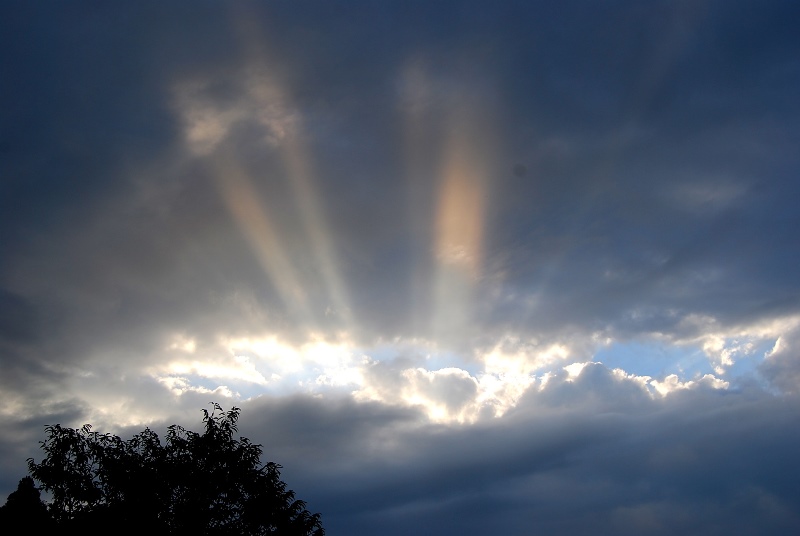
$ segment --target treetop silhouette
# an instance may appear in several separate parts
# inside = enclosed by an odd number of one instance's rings
[[[43,533],[55,527],[45,504],[41,499],[39,490],[31,477],[25,476],[19,482],[17,490],[8,495],[6,504],[0,508],[0,531],[4,532],[10,527],[24,527],[27,533],[36,534]]]
[[[87,522],[122,527],[127,531],[146,530],[154,534],[255,535],[324,536],[320,515],[308,512],[304,501],[299,500],[280,478],[280,465],[272,462],[261,465],[262,447],[243,437],[236,438],[240,409],[235,407],[226,412],[214,402],[212,411],[203,410],[204,432],[197,433],[176,425],[169,426],[164,445],[157,434],[148,428],[126,441],[115,435],[94,432],[89,424],[76,429],[53,425],[45,427],[47,438],[39,443],[46,456],[40,463],[28,458],[28,468],[31,475],[51,497],[47,510],[58,528],[85,527]],[[40,499],[32,479],[26,477],[25,491],[29,505]],[[3,510],[17,512],[12,503],[13,492]],[[32,489],[36,492],[35,500],[30,498]]]

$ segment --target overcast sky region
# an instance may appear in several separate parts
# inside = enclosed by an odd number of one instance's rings
[[[15,488],[49,423],[123,434],[178,423],[195,430],[209,401],[242,408],[241,433],[264,446],[266,459],[283,464],[283,478],[321,519],[329,535],[751,535],[800,533],[800,34],[800,2],[791,1],[510,1],[320,1],[36,2],[0,0],[0,503]]]

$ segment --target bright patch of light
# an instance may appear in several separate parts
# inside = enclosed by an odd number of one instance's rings
[[[174,336],[172,342],[167,348],[171,350],[176,350],[187,353],[195,353],[197,347],[196,340],[190,337],[180,334]]]
[[[488,374],[481,374],[478,379],[479,391],[477,402],[480,407],[488,406],[493,408],[494,417],[500,417],[507,411],[516,405],[519,399],[536,381],[535,376],[519,374],[502,374],[498,375]]]
[[[352,344],[345,340],[338,342],[330,342],[314,336],[308,342],[295,346],[283,342],[276,336],[260,338],[247,338],[227,339],[222,342],[234,355],[250,360],[257,365],[259,369],[286,380],[295,382],[299,385],[324,385],[331,386],[358,385],[362,382],[360,370],[364,363],[365,358],[353,348]]]
[[[159,383],[165,386],[170,392],[176,396],[180,396],[188,392],[214,395],[226,398],[239,398],[240,394],[231,390],[226,386],[222,385],[212,389],[203,386],[193,385],[188,378],[177,376],[169,376],[158,378]]]
[[[703,345],[703,350],[707,354],[714,364],[714,371],[718,374],[724,374],[728,368],[735,364],[735,359],[753,354],[753,350],[755,347],[753,340],[747,340],[741,341],[738,339],[729,340],[719,336],[709,336]]]
[[[579,360],[584,350],[573,351],[573,343],[553,342],[547,344],[506,335],[485,351],[477,350],[467,358],[457,353],[437,352],[435,342],[417,339],[382,341],[375,347],[358,348],[343,332],[335,340],[311,333],[305,342],[291,342],[273,334],[257,337],[221,337],[213,348],[200,347],[189,337],[174,337],[168,348],[169,358],[151,374],[176,397],[187,393],[217,395],[228,398],[252,397],[264,393],[283,394],[300,391],[321,394],[332,389],[349,391],[355,399],[417,408],[434,423],[471,423],[481,418],[501,417],[532,389],[543,391],[553,383],[574,382],[588,364]],[[650,396],[661,397],[683,390],[699,388],[726,389],[731,385],[709,369],[708,353],[722,356],[719,363],[728,366],[745,356],[776,353],[782,346],[777,337],[769,350],[756,335],[776,331],[772,328],[741,330],[739,338],[726,338],[711,330],[691,342],[659,340],[655,343],[618,343],[606,336],[593,335],[592,342],[602,348],[593,358],[600,357],[617,382],[637,385]],[[704,317],[706,327],[713,327],[714,322]]]
[[[567,381],[572,381],[579,376],[582,371],[587,364],[586,362],[578,362],[570,364],[562,368],[568,373]]]
[[[715,389],[726,389],[730,386],[729,382],[720,379],[711,374],[707,374],[697,380],[692,380],[681,382],[677,375],[673,374],[668,376],[662,381],[652,380],[650,383],[657,393],[664,396],[676,391],[695,388],[701,385]]]
[[[643,389],[647,390],[648,386],[652,384],[652,378],[649,376],[638,375],[627,372],[620,368],[616,368],[612,370],[612,374],[619,380],[631,381],[640,385]]]
[[[163,370],[170,376],[177,376],[196,375],[202,377],[219,379],[224,378],[233,380],[253,383],[262,385],[266,385],[268,381],[261,373],[257,371],[253,363],[245,356],[235,356],[231,359],[222,361],[180,360],[169,363]]]
[[[765,353],[765,358],[769,358],[775,355],[785,349],[786,345],[782,337],[778,337],[775,341],[774,345],[769,351]]]
[[[682,324],[700,331],[701,335],[687,341],[700,345],[703,349],[713,367],[716,374],[724,374],[738,361],[746,357],[752,357],[762,352],[765,344],[770,344],[774,347],[780,337],[800,327],[800,315],[776,318],[732,328],[724,328],[712,317],[697,315],[689,315],[683,320]]]
[[[369,383],[354,393],[357,399],[379,401],[391,404],[399,404],[420,407],[433,422],[472,422],[477,416],[478,381],[465,370],[453,367],[433,371],[418,367],[405,369],[393,376],[384,378],[385,382]]]
[[[487,353],[482,356],[485,372],[489,374],[502,375],[530,375],[535,371],[562,362],[569,357],[570,351],[568,347],[562,344],[554,343],[542,348],[535,341],[525,342],[513,337],[505,337]]]

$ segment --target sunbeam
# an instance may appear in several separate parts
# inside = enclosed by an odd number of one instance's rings
[[[280,296],[286,309],[297,320],[309,325],[314,317],[311,312],[308,295],[303,285],[297,278],[297,270],[287,253],[280,237],[262,206],[252,181],[232,156],[220,156],[214,158],[217,182],[226,205],[249,242],[262,267]]]
[[[293,112],[291,121],[283,125],[280,137],[275,144],[279,149],[301,223],[306,235],[312,259],[319,271],[329,302],[322,307],[326,316],[333,317],[341,329],[350,330],[354,325],[347,287],[341,274],[334,244],[319,196],[314,173],[314,156],[307,143],[308,135],[304,132],[303,117],[299,112]],[[262,29],[252,23],[253,19],[243,5],[234,10],[234,25],[243,48],[243,55],[246,59],[249,92],[257,109],[270,111],[275,106],[288,110],[296,110],[288,93],[281,88],[277,77],[268,67],[277,64],[271,59]],[[273,129],[273,114],[267,113],[257,116],[266,129]]]
[[[234,103],[214,102],[204,96],[212,89],[211,80],[184,82],[176,87],[177,104],[184,121],[186,142],[196,155],[207,158],[215,176],[222,198],[247,240],[290,315],[310,332],[324,323],[346,331],[353,329],[353,318],[346,284],[341,276],[334,245],[315,184],[313,168],[313,156],[307,145],[307,135],[303,132],[302,117],[280,86],[278,75],[268,68],[271,63],[254,26],[241,21],[241,12],[236,24],[245,50],[243,66],[237,70],[239,78],[225,82],[240,96]],[[258,184],[264,181],[240,162],[244,157],[231,147],[228,138],[242,125],[257,125],[255,144],[278,154],[283,167],[277,172],[289,187],[290,198],[286,201],[294,210],[276,220],[260,197]],[[291,248],[287,246],[287,236],[277,229],[291,227],[294,239]],[[322,285],[321,294],[311,292]],[[297,242],[298,232],[304,241]]]
[[[447,126],[443,143],[441,172],[436,210],[434,253],[435,264],[433,325],[437,340],[451,340],[455,337],[463,337],[468,333],[474,314],[474,293],[482,275],[486,218],[488,208],[488,190],[489,164],[492,146],[491,129],[485,115],[487,104],[477,95],[468,95],[455,101]]]

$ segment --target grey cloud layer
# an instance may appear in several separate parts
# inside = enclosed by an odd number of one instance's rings
[[[614,376],[601,365],[592,365],[572,384],[559,377],[541,392],[532,391],[507,417],[457,429],[437,428],[402,412],[389,413],[375,406],[345,402],[333,405],[311,400],[271,403],[245,409],[260,416],[244,423],[286,467],[286,477],[295,479],[297,488],[313,489],[312,504],[334,513],[328,521],[330,528],[371,532],[440,534],[461,531],[475,535],[497,530],[508,534],[580,532],[589,528],[600,534],[674,533],[707,534],[730,531],[742,534],[789,531],[798,526],[793,449],[797,440],[795,403],[775,398],[753,387],[732,393],[699,387],[655,402],[638,385]],[[356,467],[336,466],[344,460],[358,460]]]

